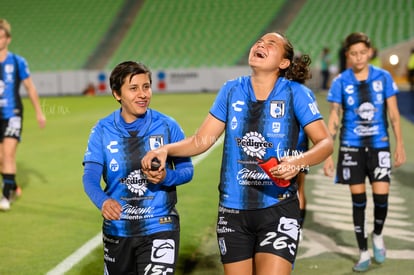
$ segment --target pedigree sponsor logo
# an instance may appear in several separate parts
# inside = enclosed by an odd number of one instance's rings
[[[121,184],[126,184],[127,187],[130,192],[137,194],[140,196],[143,196],[147,189],[147,181],[146,177],[142,174],[141,170],[135,170],[129,174],[128,177],[120,179]]]
[[[267,147],[268,148],[272,148],[274,143],[266,141],[265,139],[260,133],[256,132],[249,132],[251,133],[246,133],[244,137],[242,138],[236,138],[237,146],[242,147],[243,151],[248,155],[252,157],[256,157],[261,158],[265,155]]]

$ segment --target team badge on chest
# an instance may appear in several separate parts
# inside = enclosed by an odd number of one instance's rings
[[[164,145],[163,138],[161,135],[156,135],[158,136],[150,136],[149,140],[150,144],[150,149],[152,150],[157,149]]]
[[[280,118],[284,116],[285,112],[285,102],[283,101],[272,101],[270,107],[270,115],[274,118]]]

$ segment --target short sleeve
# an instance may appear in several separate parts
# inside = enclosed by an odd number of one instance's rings
[[[327,95],[327,101],[329,102],[333,102],[341,104],[342,102],[342,94],[341,96],[342,90],[342,84],[340,76],[338,76],[333,80],[330,88]]]
[[[84,158],[83,163],[88,162],[93,162],[98,163],[103,165],[104,163],[104,150],[102,149],[103,143],[102,131],[100,127],[99,126],[99,121],[92,129],[89,137],[86,151],[84,155]]]

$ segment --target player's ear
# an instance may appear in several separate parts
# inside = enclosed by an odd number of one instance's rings
[[[283,59],[282,60],[279,65],[279,68],[283,70],[284,69],[288,68],[289,67],[291,62],[290,61],[290,60],[285,58]]]
[[[112,94],[115,99],[119,102],[121,102],[121,97],[120,92],[116,91],[117,90],[112,90]]]
[[[369,48],[368,51],[368,55],[370,59],[373,58],[374,54],[374,50],[371,48]]]

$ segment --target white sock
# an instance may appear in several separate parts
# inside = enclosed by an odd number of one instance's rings
[[[368,250],[364,251],[360,251],[360,257],[359,262],[363,262],[368,260],[370,259],[370,255]]]
[[[383,249],[384,247],[384,243],[382,235],[376,235],[374,232],[372,235],[373,241],[375,245],[378,249]]]

